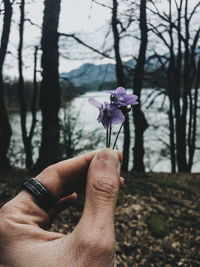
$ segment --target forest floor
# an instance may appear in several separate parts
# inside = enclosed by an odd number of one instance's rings
[[[200,174],[185,174],[149,173],[145,175],[124,174],[125,180],[125,187],[120,191],[116,213],[117,258],[119,266],[133,266],[137,267],[142,266],[168,267],[173,266],[200,266]],[[0,206],[14,196],[18,191],[19,186],[27,176],[26,171],[18,169],[13,169],[8,172],[0,172]],[[75,206],[71,207],[66,211],[62,212],[54,222],[50,229],[64,233],[69,233],[74,228],[80,217],[83,205],[78,202]]]

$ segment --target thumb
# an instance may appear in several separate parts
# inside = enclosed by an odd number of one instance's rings
[[[107,230],[111,230],[114,224],[114,220],[115,208],[119,189],[120,185],[120,169],[121,153],[110,149],[105,149],[98,152],[93,159],[88,170],[86,190],[86,196],[85,205],[82,217],[80,221],[89,227],[99,228],[107,228]]]

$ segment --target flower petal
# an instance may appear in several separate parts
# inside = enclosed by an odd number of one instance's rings
[[[111,124],[119,124],[124,122],[125,118],[122,112],[118,109],[114,109],[113,111],[112,109],[112,119]]]
[[[103,119],[104,113],[104,112],[103,108],[100,108],[99,111],[99,115],[97,119],[98,122],[101,123]]]
[[[126,93],[126,91],[124,87],[119,87],[116,89],[116,93],[119,95],[125,95]]]
[[[100,102],[99,102],[94,98],[89,98],[88,101],[90,104],[100,109],[102,105]]]
[[[139,103],[135,100],[137,100],[139,98],[135,95],[128,94],[128,95],[123,96],[124,102],[128,105],[134,105]]]
[[[108,121],[102,121],[102,124],[105,129],[109,129],[108,128],[110,124]]]

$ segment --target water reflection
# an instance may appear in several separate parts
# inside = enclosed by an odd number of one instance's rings
[[[161,94],[153,101],[155,95],[151,89],[143,90],[143,94],[141,98],[142,105],[148,122],[150,126],[145,133],[145,162],[147,171],[157,171],[170,172],[170,167],[169,152],[165,145],[168,143],[169,139],[168,114],[167,116],[168,104],[167,100]],[[84,132],[84,140],[79,140],[83,143],[90,142],[92,133],[99,132],[103,140],[96,144],[96,149],[104,147],[105,129],[97,122],[98,110],[89,104],[87,100],[90,97],[95,97],[99,102],[108,101],[109,96],[104,92],[89,92],[74,99],[71,104],[71,111],[70,111],[77,121],[77,131],[81,128]],[[15,166],[24,167],[23,145],[21,135],[20,120],[19,114],[13,112],[10,116],[13,132],[11,148],[9,154],[12,162]],[[37,122],[36,131],[33,139],[34,149],[34,159],[36,159],[38,155],[38,150],[40,142],[41,123],[41,113],[37,112]],[[195,155],[195,159],[196,163],[193,168],[193,171],[200,171],[200,166],[197,164],[200,157],[199,149]],[[133,123],[131,121],[131,148],[133,147],[134,142],[134,132]],[[31,118],[31,114],[28,112],[27,121],[28,130],[30,128]],[[122,144],[123,136],[122,134],[118,142],[118,149],[122,150]],[[112,138],[113,139],[119,127],[120,126],[115,126]],[[132,151],[130,151],[130,169],[132,166]],[[60,112],[60,118],[63,119],[63,107]],[[129,120],[132,121],[131,115]],[[13,145],[15,149],[11,149]],[[89,140],[85,140],[89,137]]]

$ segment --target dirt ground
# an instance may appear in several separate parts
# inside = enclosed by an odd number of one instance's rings
[[[191,266],[193,267],[200,266],[200,174],[176,174],[154,173],[149,173],[145,175],[133,174],[122,174],[125,179],[125,186],[120,192],[117,206],[116,215],[117,258],[119,266],[133,266],[137,267],[142,266],[168,267],[173,266]],[[13,169],[8,172],[0,172],[0,206],[14,196],[19,190],[19,186],[28,175],[25,170],[17,169]],[[51,230],[61,232],[66,234],[73,230],[80,217],[83,206],[83,200],[79,200],[76,205],[61,213],[51,226]]]

